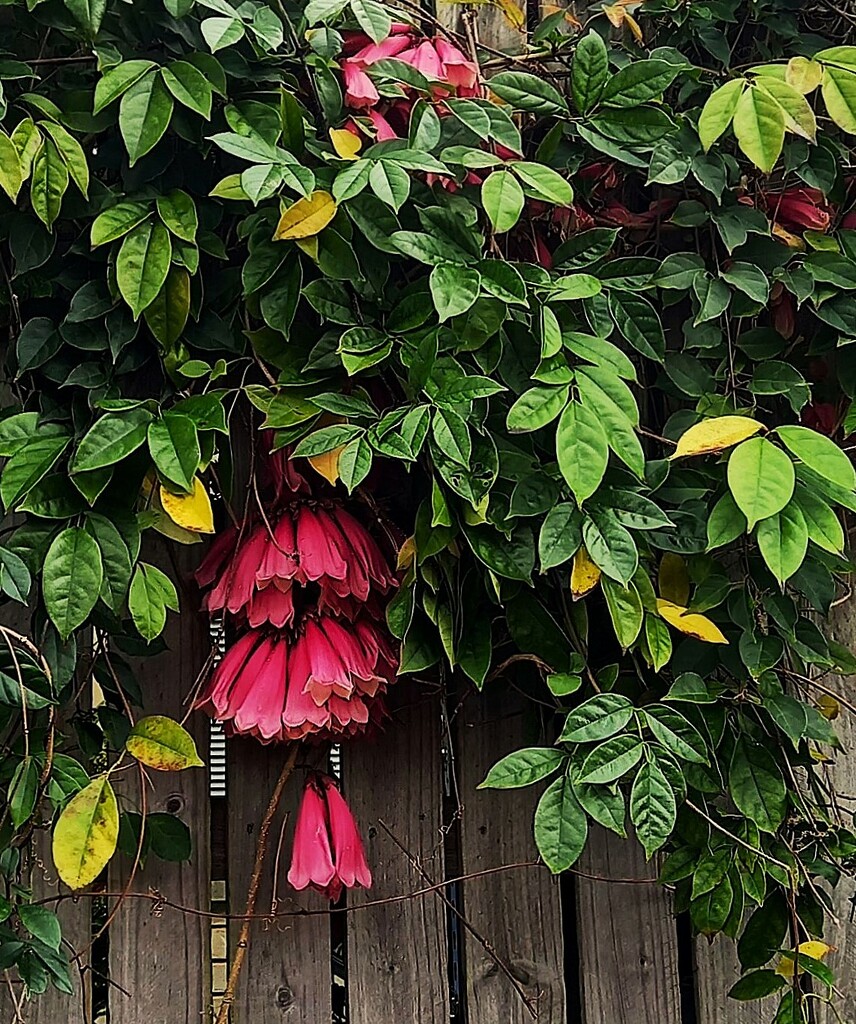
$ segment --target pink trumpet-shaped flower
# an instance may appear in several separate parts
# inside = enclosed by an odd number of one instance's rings
[[[399,138],[397,134],[385,117],[375,110],[369,110],[368,116],[376,132],[375,138],[377,142],[381,142]]]
[[[441,37],[437,37],[434,42],[434,48],[441,64],[441,77],[448,83],[465,92],[458,91],[458,95],[472,95],[477,85],[478,79],[478,66],[472,61],[468,60],[462,52],[455,46]]]
[[[291,866],[288,873],[288,881],[297,891],[312,887],[335,903],[340,897],[343,889],[358,886],[369,888],[372,883],[372,876],[366,860],[362,841],[353,815],[332,778],[314,773],[307,779],[296,823]]]
[[[336,870],[334,865],[329,832],[327,803],[316,784],[311,779],[305,787],[299,808],[295,831],[291,865],[287,876],[290,884],[298,891],[311,887],[335,900],[334,891],[341,892],[341,886],[336,878]]]
[[[345,102],[352,108],[356,109],[369,108],[377,104],[380,98],[378,91],[373,82],[363,69],[361,64],[351,59],[347,59],[341,63],[345,86]]]

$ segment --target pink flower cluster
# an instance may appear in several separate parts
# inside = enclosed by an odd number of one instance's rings
[[[314,772],[307,779],[296,823],[292,860],[288,876],[289,883],[298,891],[311,887],[334,902],[340,898],[343,888],[352,888],[358,885],[369,889],[372,883],[372,875],[366,861],[362,842],[356,823],[350,810],[331,777]]]
[[[195,573],[198,584],[207,590],[203,603],[211,615],[226,613],[237,625],[241,632],[213,673],[196,705],[224,724],[228,734],[252,735],[262,742],[297,740],[310,736],[334,738],[357,734],[384,717],[382,696],[396,677],[397,660],[383,625],[383,598],[397,583],[381,549],[362,524],[336,501],[312,500],[305,479],[294,473],[283,482],[283,466],[271,460],[268,466],[276,483],[274,502],[265,519],[229,529],[219,537]]]
[[[413,99],[402,90],[399,96],[390,99],[382,97],[366,69],[379,60],[394,58],[413,67],[431,82],[433,98],[439,102],[452,96],[463,97],[479,95],[478,67],[455,46],[442,37],[426,40],[409,24],[397,23],[392,26],[391,35],[377,44],[361,33],[350,33],[344,47],[346,55],[341,64],[345,88],[345,104],[357,114],[367,117],[378,142],[406,136]],[[358,125],[352,119],[346,127],[356,134],[361,134]]]

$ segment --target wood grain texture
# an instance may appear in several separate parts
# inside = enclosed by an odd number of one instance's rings
[[[822,1005],[817,1005],[815,1009],[817,1024],[839,1024],[842,1017],[847,1023],[856,1020],[856,925],[853,900],[856,896],[856,881],[852,878],[844,877],[833,891],[833,908],[839,923],[829,922],[824,938],[836,948],[827,961],[836,975],[836,983],[842,995],[835,1005],[841,1017],[832,1010]],[[832,782],[839,793],[856,794],[856,721],[851,713],[844,709],[834,724],[843,748],[836,754],[834,765],[829,769]],[[856,651],[856,601],[852,599],[835,609],[830,624],[833,638],[852,652]],[[853,702],[854,680],[853,676],[845,678],[825,677],[824,685]],[[843,809],[842,818],[846,827],[852,827],[851,813]],[[853,805],[848,802],[844,806],[852,811]],[[820,692],[814,691],[813,696],[818,697]]]
[[[535,706],[496,683],[479,697],[471,697],[464,705],[458,738],[459,784],[463,809],[461,814],[463,874],[508,864],[533,862],[537,857],[531,830],[532,815],[540,793],[538,787],[516,790],[475,790],[489,769],[505,752],[543,741]],[[566,1002],[563,969],[563,936],[559,886],[541,867],[523,867],[464,882],[464,914],[509,967],[537,1007],[539,1024],[566,1024]],[[465,944],[469,1024],[521,1024],[533,1020],[517,992],[480,943],[467,934]]]
[[[426,694],[410,682],[403,681],[392,691],[392,718],[379,740],[358,740],[343,747],[343,776],[345,795],[360,825],[375,881],[370,892],[355,890],[348,895],[349,905],[400,895],[424,887],[425,881],[378,823],[379,818],[419,861],[425,871],[434,881],[444,878],[444,851],[442,831],[442,773],[439,699]],[[446,914],[442,902],[434,894],[394,903],[348,915],[348,981],[351,1024],[375,1024],[379,1021],[417,1021],[421,1024],[447,1024],[449,1013]]]
[[[436,4],[436,15],[439,21],[464,39],[469,41],[470,35],[466,23],[467,19],[471,20],[473,36],[479,44],[504,53],[515,53],[525,49],[526,41],[525,25],[527,13],[525,0],[506,0],[510,16],[506,16],[500,8],[487,2],[468,9],[459,4],[447,3],[441,1]],[[465,47],[471,56],[471,47]]]
[[[249,946],[233,1007],[232,1024],[271,1024],[282,1021],[291,1024],[327,1024],[331,1019],[331,967],[330,922],[326,915],[301,918],[282,918],[277,921],[253,921],[250,930]],[[253,739],[235,738],[227,741],[228,861],[229,913],[243,914],[256,848],[258,829],[287,754],[284,746],[263,747]],[[290,911],[302,908],[323,909],[329,904],[319,894],[294,893],[286,881],[299,796],[302,786],[302,773],[297,771],[288,783],[270,832],[271,840],[261,879],[256,914],[269,913],[274,895],[274,874],[276,869],[278,910]],[[276,851],[283,820],[286,824],[281,861],[276,863]],[[241,923],[232,921],[230,931],[230,956],[233,950]]]
[[[577,878],[577,919],[584,1024],[661,1024],[681,1021],[678,975],[677,938],[668,894],[657,884],[620,884]],[[611,878],[657,878],[656,866],[645,862],[643,851],[635,841],[624,840],[596,826],[590,832],[588,844],[578,866],[581,870]]]
[[[738,1001],[728,998],[727,993],[741,975],[734,942],[724,935],[718,935],[711,945],[703,936],[696,939],[695,950],[695,989],[698,1024],[768,1024],[777,1004],[775,999],[759,1001]]]
[[[205,918],[167,911],[156,917],[148,900],[127,900],[110,928],[110,977],[115,984],[110,991],[110,1024],[197,1024],[208,1019],[210,1008],[209,929]],[[186,863],[167,863],[151,856],[134,880],[133,891],[156,890],[182,904],[207,910],[210,899],[210,813],[206,770],[196,768],[179,773],[149,772],[152,784],[147,793],[148,811],[175,813],[190,826],[193,842],[192,858]],[[170,614],[165,636],[168,651],[136,666],[145,702],[144,714],[162,714],[181,719],[186,711],[184,701],[205,661],[210,645],[206,622],[196,609],[195,596],[181,591],[181,616]],[[185,725],[194,736],[201,759],[207,760],[208,719],[199,714],[193,714]],[[129,860],[123,857],[111,863],[108,883],[112,891],[122,891],[128,878]],[[136,772],[125,772],[121,785],[127,807],[139,810],[139,782]],[[180,585],[199,556],[183,551],[173,577]]]

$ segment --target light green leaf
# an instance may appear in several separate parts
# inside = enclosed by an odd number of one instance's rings
[[[5,465],[0,480],[0,497],[7,512],[12,510],[21,499],[45,476],[58,460],[70,443],[71,437],[62,434],[55,436],[35,436],[14,454]]]
[[[59,154],[76,186],[84,197],[88,196],[90,174],[86,156],[80,143],[67,131],[60,125],[47,120],[42,123],[45,129],[51,137]]]
[[[52,844],[53,861],[60,879],[72,889],[80,889],[96,880],[115,852],[119,833],[119,816],[116,798],[107,775],[98,777],[73,797],[64,809],[54,829]]]
[[[189,494],[193,489],[193,483],[201,456],[196,426],[192,419],[179,413],[167,412],[158,420],[152,422],[148,428],[148,446],[153,460],[159,472],[169,481]]]
[[[153,71],[133,83],[122,96],[120,105],[119,124],[132,167],[143,156],[152,150],[167,130],[173,112],[174,102],[159,73]]]
[[[506,427],[512,433],[530,432],[545,426],[558,417],[567,403],[570,389],[568,385],[556,387],[548,386],[537,386],[526,391],[514,402],[507,414]]]
[[[546,778],[560,767],[567,755],[554,748],[531,747],[516,751],[503,758],[492,767],[477,788],[482,789],[491,788],[502,789],[523,787]]]
[[[186,61],[178,60],[162,70],[163,81],[169,91],[177,101],[207,120],[210,119],[213,94],[213,87],[199,69]]]
[[[69,185],[69,175],[68,170],[55,144],[52,139],[45,139],[41,148],[37,153],[34,159],[31,186],[31,200],[34,212],[49,230],[59,215],[63,197]]]
[[[636,834],[644,849],[648,859],[663,845],[675,827],[677,810],[674,792],[662,770],[656,762],[646,760],[639,769],[633,784],[630,799],[630,816],[636,830]]]
[[[578,402],[571,402],[566,406],[559,420],[556,437],[557,458],[561,472],[576,500],[580,504],[595,493],[600,485],[607,468],[609,448],[606,434],[600,421],[595,414]]]
[[[143,408],[137,408],[120,413],[106,414],[98,420],[82,439],[71,462],[70,469],[72,473],[84,472],[112,465],[129,455],[144,443],[148,426],[153,417],[149,411]]]
[[[817,473],[834,483],[851,490],[856,489],[856,470],[845,452],[840,449],[831,439],[809,428],[795,425],[785,425],[777,428],[775,432],[791,453],[802,462]]]
[[[483,183],[481,192],[482,204],[495,232],[503,233],[511,229],[517,222],[523,209],[525,198],[522,187],[512,173],[507,170],[498,170],[491,173]]]
[[[76,21],[84,30],[88,39],[92,40],[97,35],[107,8],[107,0],[64,0],[65,5]]]
[[[622,695],[613,693],[602,693],[588,699],[567,716],[563,729],[557,742],[566,743],[592,742],[605,739],[624,729],[633,716],[633,706],[630,700]]]
[[[821,89],[824,102],[830,118],[844,131],[850,134],[856,134],[856,76],[853,72],[833,66],[825,65]]]
[[[158,196],[156,202],[158,213],[163,222],[173,235],[184,241],[191,243],[195,242],[198,225],[197,211],[193,200],[187,193],[180,189],[174,189],[166,195]]]
[[[703,107],[698,124],[698,133],[705,151],[709,150],[715,141],[725,132],[732,120],[746,85],[746,80],[741,78],[729,81],[712,93]]]
[[[11,200],[15,202],[24,179],[23,167],[17,149],[12,141],[4,132],[0,131],[0,186]]]
[[[758,168],[766,173],[770,173],[775,165],[783,147],[785,130],[785,115],[780,105],[767,93],[757,87],[749,87],[743,92],[738,101],[733,121],[734,132],[741,150]]]
[[[93,249],[123,236],[152,214],[148,203],[129,201],[121,201],[98,215],[93,222],[90,231],[90,242]]]
[[[152,220],[146,220],[130,231],[123,240],[116,263],[116,278],[119,291],[130,307],[135,320],[155,300],[165,281],[169,270],[172,254],[172,244],[168,230],[162,223]]]
[[[756,535],[759,547],[765,562],[775,577],[782,583],[788,579],[798,570],[806,555],[809,537],[806,521],[798,504],[791,501],[782,511],[759,522],[757,526]]]
[[[481,279],[480,273],[471,267],[450,263],[439,263],[433,268],[429,280],[430,289],[435,308],[441,323],[470,309],[478,297],[480,289]]]
[[[181,724],[166,716],[152,715],[141,719],[132,727],[125,744],[127,751],[142,764],[159,771],[180,771],[190,767],[203,767],[203,761],[199,758],[195,742],[190,734]],[[164,577],[170,589],[172,584]],[[145,566],[150,570],[152,566]]]
[[[736,446],[729,457],[727,473],[729,487],[736,503],[747,519],[747,527],[750,531],[758,521],[778,513],[787,505],[793,494],[795,482],[794,466],[788,455],[765,438],[754,437]]]
[[[834,554],[840,554],[844,551],[845,538],[842,524],[832,507],[821,497],[806,487],[798,483],[792,500],[799,508],[803,515],[810,540],[821,548]]]
[[[632,582],[625,587],[604,576],[601,580],[601,585],[616,635],[620,645],[625,651],[635,642],[641,630],[643,621],[643,609],[641,599],[638,591]]]
[[[536,198],[561,206],[571,206],[574,196],[573,189],[570,183],[558,172],[546,165],[520,160],[510,163],[511,169]]]
[[[162,633],[166,623],[167,609],[179,610],[178,599],[174,584],[160,569],[146,563],[139,563],[134,572],[129,591],[128,604],[134,624],[141,636],[150,642]]]
[[[155,67],[154,62],[147,60],[133,60],[123,62],[109,69],[98,82],[95,89],[93,114],[98,114],[111,103],[118,99],[132,86],[136,83],[151,69]]]
[[[599,100],[609,76],[609,67],[608,52],[603,37],[592,29],[577,43],[573,61],[571,79],[571,89],[575,105],[581,114],[586,114]]]

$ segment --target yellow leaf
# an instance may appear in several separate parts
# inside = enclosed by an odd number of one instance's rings
[[[601,571],[592,561],[585,547],[581,545],[573,559],[570,584],[573,600],[575,601],[585,596],[594,589],[601,577]]]
[[[748,417],[736,415],[727,415],[703,420],[691,427],[679,438],[675,452],[669,457],[673,459],[686,456],[719,452],[752,436],[765,429],[762,424]]]
[[[362,147],[362,141],[359,136],[346,129],[330,129],[329,133],[333,147],[336,153],[341,159],[348,160],[354,160],[358,159],[358,154]]]
[[[295,240],[297,246],[312,259],[317,261],[318,257],[319,247],[318,237],[316,236],[306,239],[299,239]]]
[[[162,506],[168,517],[179,526],[188,531],[195,533],[214,533],[213,513],[209,496],[201,480],[196,476],[193,491],[190,495],[175,495],[161,485],[159,495]]]
[[[773,223],[772,228],[772,234],[780,240],[790,248],[797,250],[805,250],[805,244],[801,237],[790,232],[783,228],[778,223]]]
[[[156,770],[165,771],[178,771],[190,767],[203,766],[192,737],[179,723],[168,717],[156,715],[140,719],[132,728],[124,745],[130,754],[143,764]]]
[[[817,699],[818,709],[823,716],[829,720],[834,720],[839,717],[841,708],[840,703],[835,698],[830,695],[822,695]]]
[[[643,40],[643,35],[641,27],[634,17],[628,13],[625,13],[625,23],[630,29],[632,34],[637,42],[641,43]]]
[[[397,570],[403,570],[407,568],[414,562],[416,555],[415,538],[412,536],[405,540],[398,552],[397,559]]]
[[[61,813],[53,833],[52,850],[54,864],[61,880],[72,889],[80,889],[94,881],[109,861],[116,849],[119,830],[119,818],[116,796],[105,774],[92,781],[75,795]]]
[[[704,642],[722,644],[728,644],[728,641],[716,625],[704,615],[690,612],[684,607],[677,605],[670,601],[660,598],[657,602],[657,610],[661,617],[669,624],[681,632]]]
[[[619,4],[605,5],[601,8],[611,24],[617,28],[621,27],[624,22],[625,17],[627,13],[624,7]]]
[[[306,458],[310,465],[325,479],[331,484],[335,484],[339,478],[339,459],[346,446],[343,445],[319,455]]]
[[[525,13],[523,9],[512,0],[493,0],[493,4],[500,10],[507,23],[513,28],[518,31],[522,31],[525,26]]]
[[[689,603],[690,587],[690,581],[685,560],[681,556],[671,553],[665,553],[661,560],[658,572],[658,584],[661,597],[676,605],[685,607]]]
[[[331,222],[337,211],[337,205],[332,195],[324,191],[315,191],[310,196],[299,199],[283,213],[273,236],[273,240],[293,240],[314,237]]]
[[[836,947],[831,946],[824,942],[817,940],[810,940],[801,943],[797,948],[799,953],[817,961],[822,961],[829,952],[834,951]],[[795,958],[789,957],[782,957],[776,968],[776,973],[785,978],[793,978],[795,969]],[[798,967],[799,973],[803,971],[803,967]]]
[[[785,73],[785,82],[804,95],[811,93],[821,82],[823,75],[823,67],[819,62],[800,56],[790,58]]]

